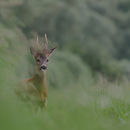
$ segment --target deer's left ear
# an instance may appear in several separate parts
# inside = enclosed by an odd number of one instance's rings
[[[52,55],[52,54],[57,47],[57,46],[51,49],[52,50],[47,51],[48,57],[51,55]]]

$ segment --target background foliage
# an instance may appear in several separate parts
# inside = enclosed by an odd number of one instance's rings
[[[0,3],[0,104],[0,129],[4,130],[9,129],[32,129],[72,129],[129,129],[130,116],[129,115],[130,106],[129,102],[129,83],[128,81],[130,77],[130,27],[130,0],[49,0],[5,0],[1,0]],[[40,44],[43,44],[45,32],[47,34],[49,41],[49,47],[59,46],[50,59],[49,67],[47,71],[47,81],[49,88],[49,95],[47,111],[42,113],[39,111],[34,116],[30,110],[33,107],[28,104],[21,103],[14,94],[14,90],[16,85],[20,79],[30,77],[34,74],[34,60],[29,51],[30,46],[36,43],[36,37],[38,36],[40,40]]]

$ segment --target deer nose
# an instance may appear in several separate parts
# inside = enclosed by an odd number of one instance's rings
[[[45,70],[47,67],[45,66],[40,66],[42,67],[40,68]]]

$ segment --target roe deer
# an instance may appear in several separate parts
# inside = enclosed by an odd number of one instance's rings
[[[54,48],[50,50],[48,50],[48,43],[46,33],[45,35],[45,39],[46,41],[45,48],[41,50],[40,49],[36,50],[36,48],[30,47],[30,51],[31,53],[34,57],[36,62],[35,67],[35,73],[33,77],[26,79],[22,80],[18,85],[15,91],[15,92],[19,97],[19,94],[22,98],[30,101],[37,106],[40,106],[41,108],[45,108],[47,103],[48,92],[48,88],[46,82],[46,68],[47,70],[50,55],[52,54],[57,47],[57,46]],[[38,37],[37,39],[37,47],[38,45]]]

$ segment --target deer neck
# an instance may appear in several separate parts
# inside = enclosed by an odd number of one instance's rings
[[[46,84],[46,71],[44,72],[35,71],[35,73],[33,79],[34,79],[33,82],[35,86],[38,90],[41,90],[46,89],[47,85]]]

